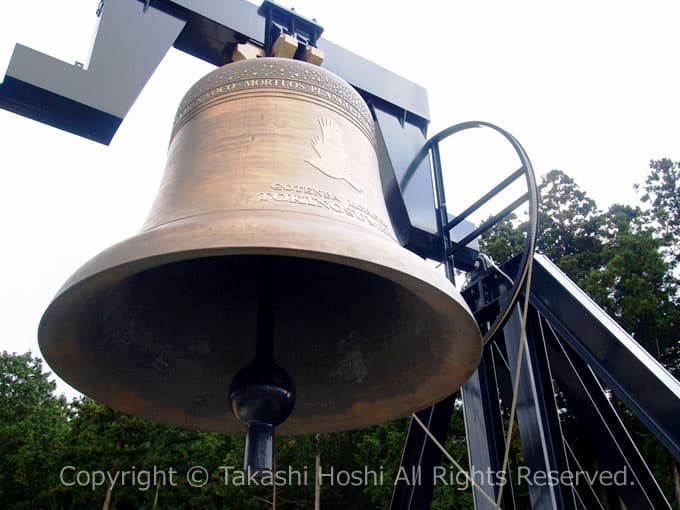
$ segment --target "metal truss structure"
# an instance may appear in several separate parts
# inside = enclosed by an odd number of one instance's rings
[[[517,407],[517,414],[524,468],[531,473],[555,473],[568,483],[525,483],[533,509],[582,509],[605,508],[602,499],[607,497],[613,508],[620,507],[619,498],[626,508],[651,509],[671,508],[631,437],[611,396],[609,389],[642,421],[676,459],[680,459],[680,435],[679,418],[680,385],[663,367],[544,255],[534,257],[529,313],[526,328],[526,344],[522,354]],[[461,390],[471,472],[485,475],[475,478],[480,487],[474,488],[475,509],[497,508],[478,492],[483,490],[496,501],[499,485],[495,475],[500,473],[505,446],[503,411],[511,400],[521,332],[520,312],[518,306],[498,336],[486,345],[480,367]],[[408,470],[420,466],[424,481],[420,485],[396,484],[391,509],[429,509],[434,483],[434,467],[441,463],[441,452],[417,424],[411,423],[401,465]],[[510,285],[504,274],[511,273],[518,260],[514,259],[497,269],[492,267],[480,271],[462,292],[482,325],[498,311],[499,299]],[[440,441],[444,443],[456,399],[452,397],[418,414]],[[579,457],[563,433],[556,393],[567,404],[577,420],[575,426],[591,450],[590,458]],[[611,473],[625,473],[625,483],[609,487],[576,481],[579,474],[594,464]],[[500,507],[504,509],[517,508],[511,484],[504,491]],[[522,485],[522,480],[513,479],[514,484]]]
[[[676,460],[680,460],[680,383],[564,273],[544,255],[533,256],[527,320],[524,325],[518,303],[500,332],[486,343],[480,367],[457,394],[417,414],[437,441],[444,445],[455,404],[462,403],[468,444],[469,472],[474,480],[473,493],[476,510],[521,508],[513,497],[520,485],[525,485],[533,509],[581,509],[606,508],[658,509],[671,507],[625,426],[611,392],[652,432]],[[400,467],[406,474],[418,469],[423,483],[396,482],[390,510],[419,510],[429,508],[435,484],[436,468],[442,461],[441,450],[415,420],[411,422]],[[467,267],[449,257],[475,236],[481,234],[518,206],[517,201],[457,242],[448,240],[448,231],[522,175],[523,168],[518,169],[454,219],[448,218],[438,146],[443,134],[462,130],[455,126],[433,137],[424,147],[429,156],[438,213],[438,226],[447,274],[453,281],[454,267]],[[516,275],[524,259],[518,256],[499,267],[482,255],[462,291],[483,332],[506,305],[514,283],[508,275]],[[515,396],[524,473],[553,474],[554,482],[518,479],[518,466],[503,473],[503,457],[507,446],[503,420]],[[557,396],[578,421],[574,426],[589,447],[588,458],[578,454],[563,432]],[[608,473],[621,473],[622,483],[600,484],[577,479],[594,465]],[[501,479],[507,480],[499,501]],[[527,342],[520,348],[523,333]]]

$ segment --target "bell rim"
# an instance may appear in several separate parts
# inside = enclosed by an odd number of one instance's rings
[[[437,305],[444,308],[436,312],[443,315],[447,312],[456,319],[456,342],[465,343],[468,360],[456,360],[456,367],[465,373],[451,382],[450,391],[435,393],[430,400],[417,409],[409,408],[405,415],[391,415],[388,419],[396,419],[434,404],[455,391],[470,377],[479,364],[482,351],[481,334],[469,308],[453,284],[421,258],[387,238],[371,232],[355,230],[355,245],[363,247],[351,256],[340,253],[283,246],[262,245],[220,246],[215,235],[213,246],[153,253],[128,260],[123,255],[128,247],[142,242],[148,244],[148,239],[163,237],[185,228],[196,220],[191,218],[174,222],[137,234],[103,251],[91,259],[67,281],[52,300],[42,316],[38,330],[39,347],[44,357],[62,379],[84,394],[114,408],[167,425],[223,433],[239,433],[245,429],[234,418],[217,427],[198,424],[191,421],[157,419],[152,408],[148,413],[133,412],[118,405],[115,398],[109,398],[88,390],[87,385],[76,382],[62,368],[68,368],[55,353],[58,349],[55,330],[59,327],[53,321],[69,316],[68,310],[61,310],[64,302],[79,298],[84,300],[89,293],[96,292],[106,281],[110,285],[152,268],[183,261],[219,256],[254,255],[294,257],[334,263],[365,271],[395,283],[435,310]],[[276,429],[283,435],[307,434],[313,431],[301,429],[293,416]],[[330,422],[321,429],[315,428],[313,432],[335,432],[370,426],[380,422],[372,421],[356,426],[337,428]],[[194,234],[215,228],[213,222],[208,226],[199,222],[202,227],[189,227]],[[96,264],[102,260],[116,260],[118,254],[118,263]],[[410,270],[419,269],[418,275],[404,271],[407,266]],[[232,232],[230,236],[232,244],[238,244]],[[241,237],[250,238],[253,234],[245,234]]]

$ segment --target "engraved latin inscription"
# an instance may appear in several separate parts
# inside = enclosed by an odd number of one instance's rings
[[[223,95],[242,90],[266,87],[272,87],[309,93],[330,101],[351,113],[351,117],[360,123],[364,131],[372,141],[374,140],[373,125],[367,113],[359,110],[356,106],[346,99],[320,86],[292,79],[276,78],[254,78],[231,82],[215,87],[199,95],[181,106],[175,118],[176,124],[184,120],[187,115],[202,104]]]
[[[257,194],[258,201],[273,202],[283,202],[323,209],[357,220],[368,225],[396,241],[390,227],[376,214],[365,206],[353,201],[340,199],[337,195],[315,188],[307,186],[273,183],[271,187],[271,191],[261,192]]]

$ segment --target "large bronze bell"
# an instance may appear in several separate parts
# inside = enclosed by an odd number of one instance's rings
[[[169,147],[167,167],[156,200],[140,233],[104,251],[82,267],[64,285],[45,312],[38,331],[41,350],[54,371],[75,388],[112,408],[175,426],[227,433],[244,430],[229,408],[230,386],[239,372],[254,361],[263,305],[272,311],[269,320],[273,358],[295,383],[297,399],[290,418],[279,426],[282,433],[295,434],[342,431],[387,421],[426,407],[454,392],[477,367],[481,352],[481,336],[470,311],[451,283],[430,264],[397,244],[381,190],[373,121],[364,101],[348,84],[320,67],[294,60],[264,58],[229,64],[206,75],[187,94],[179,107]]]

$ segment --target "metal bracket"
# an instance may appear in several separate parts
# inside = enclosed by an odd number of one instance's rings
[[[305,47],[309,46],[316,47],[317,41],[324,30],[322,26],[317,23],[315,19],[310,20],[298,14],[292,9],[287,9],[269,0],[265,0],[256,12],[265,18],[265,30],[264,34],[265,52],[266,56],[272,56],[272,50],[275,42],[281,34],[285,34],[295,37],[299,43],[297,51],[294,58],[299,58],[304,51]]]
[[[147,4],[146,0],[101,1],[96,13],[100,19],[90,59],[83,69],[22,45],[16,45],[0,89],[0,107],[10,111],[105,144],[109,143],[140,92],[169,49],[173,47],[215,65],[224,65],[230,61],[231,52],[224,51],[248,40],[262,46],[266,19],[257,14],[258,7],[245,0],[155,0]],[[323,30],[317,23],[293,14],[295,18],[294,32],[307,43],[298,45],[303,49],[318,47],[324,53],[323,66],[347,81],[367,96],[378,99],[390,107],[409,111],[409,121],[421,128],[427,125],[429,117],[426,92],[424,88],[324,39],[317,39]],[[313,54],[304,59],[318,64],[318,55]],[[280,27],[289,30],[288,24],[282,21]],[[125,27],[125,37],[121,37],[121,27]]]

